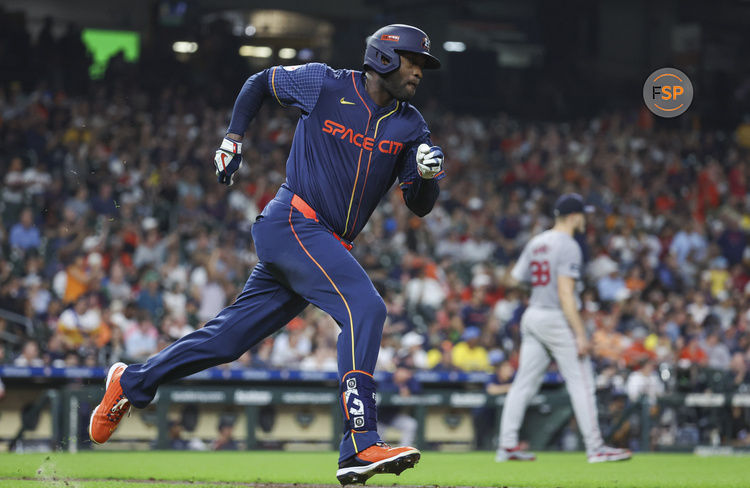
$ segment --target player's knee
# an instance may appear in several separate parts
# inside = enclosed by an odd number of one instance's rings
[[[219,358],[222,364],[232,362],[238,359],[247,349],[241,348],[239,343],[229,345],[218,353]]]
[[[378,295],[374,295],[366,304],[364,312],[369,321],[376,325],[378,324],[383,325],[385,321],[387,313],[387,308],[382,298]]]

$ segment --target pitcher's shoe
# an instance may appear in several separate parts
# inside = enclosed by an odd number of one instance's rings
[[[89,428],[89,436],[92,442],[99,444],[103,444],[108,440],[117,428],[125,413],[129,412],[130,408],[130,403],[124,395],[120,382],[120,378],[127,365],[121,362],[118,362],[111,366],[108,372],[105,387],[106,388],[104,396],[100,404],[93,410],[90,421]]]
[[[355,484],[364,484],[372,475],[380,473],[389,473],[398,475],[406,469],[414,467],[420,459],[420,451],[412,447],[400,447],[392,448],[384,443],[377,443],[351,457],[340,464],[336,474],[337,478],[342,485]]]
[[[616,448],[608,446],[603,446],[587,455],[588,461],[590,463],[594,463],[616,461],[621,461],[631,459],[632,455],[631,450]]]
[[[495,462],[515,461],[535,461],[536,457],[533,453],[526,451],[522,450],[520,446],[515,447],[510,449],[504,448],[498,448],[496,455]]]

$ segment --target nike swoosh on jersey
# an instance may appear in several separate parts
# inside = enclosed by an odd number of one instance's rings
[[[351,105],[355,104],[354,102],[350,102],[345,100],[345,97],[343,97],[340,99],[340,103],[343,104]]]

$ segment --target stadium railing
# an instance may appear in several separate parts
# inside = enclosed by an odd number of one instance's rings
[[[337,375],[332,372],[317,372],[231,369],[213,368],[178,383],[163,386],[151,406],[139,414],[148,429],[134,430],[130,441],[140,440],[140,446],[168,448],[169,420],[177,410],[188,405],[200,406],[206,419],[216,420],[218,411],[231,407],[241,419],[243,448],[249,449],[293,443],[280,429],[268,436],[259,427],[270,408],[277,412],[277,422],[297,423],[297,431],[307,431],[299,440],[316,439],[318,445],[337,446],[341,433],[340,415],[336,391]],[[48,438],[53,449],[77,450],[85,447],[85,424],[88,413],[101,397],[106,368],[27,368],[0,366],[0,375],[8,384],[6,403],[14,405],[15,412],[5,410],[5,420],[16,414],[21,419],[0,433],[0,438],[10,441],[9,449],[24,439],[24,433],[36,431],[36,438]],[[485,373],[452,373],[415,372],[424,387],[423,392],[407,397],[387,393],[379,394],[379,407],[396,407],[406,409],[417,421],[416,444],[422,448],[444,448],[452,444],[475,449],[473,420],[481,410],[493,420],[495,430],[506,397],[486,395],[483,386],[492,375]],[[527,414],[522,435],[534,449],[554,448],[553,442],[569,422],[573,414],[568,397],[557,375],[548,375],[546,387],[534,398]],[[659,397],[656,406],[660,409],[670,408],[695,412],[701,423],[717,428],[722,438],[726,438],[730,428],[727,412],[731,407],[750,408],[750,393],[677,393]],[[637,437],[642,450],[653,449],[652,430],[659,421],[650,403],[643,400],[636,402],[624,402],[625,407],[602,426],[605,437],[611,438],[631,422],[639,427],[630,432]],[[44,428],[36,429],[41,413],[45,417]],[[381,382],[390,374],[381,372],[376,376]],[[125,427],[124,439],[132,427]],[[205,436],[206,428],[198,430]]]

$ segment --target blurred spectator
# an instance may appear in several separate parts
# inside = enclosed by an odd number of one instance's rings
[[[183,433],[184,429],[181,423],[176,420],[169,420],[167,429],[167,448],[171,450],[189,450],[189,442],[183,438]],[[157,447],[155,441],[152,448],[156,449]]]
[[[123,301],[129,301],[132,297],[132,288],[127,281],[125,268],[121,262],[114,262],[111,266],[109,274],[104,280],[103,287],[108,299],[112,301],[116,300]]]
[[[96,297],[92,296],[82,295],[76,300],[75,304],[63,311],[59,318],[57,329],[67,350],[75,350],[79,348],[92,345],[99,334],[103,332],[103,327],[100,310],[96,302]]]
[[[706,366],[708,363],[708,356],[703,348],[701,347],[697,336],[692,336],[687,339],[685,346],[680,350],[679,359],[683,359],[695,364],[702,366]]]
[[[490,312],[490,308],[485,302],[485,291],[482,287],[472,290],[471,301],[461,309],[461,318],[465,326],[476,328],[480,330],[486,326]]]
[[[480,340],[481,332],[478,327],[468,327],[461,336],[462,341],[455,345],[452,351],[452,356],[453,364],[462,371],[487,371],[491,370],[487,350],[479,344]]]
[[[234,421],[223,416],[220,419],[218,427],[218,436],[211,445],[212,450],[226,450],[235,451],[239,449],[236,441],[233,438]]]
[[[428,274],[426,265],[420,264],[412,271],[413,276],[407,283],[405,287],[405,294],[407,307],[419,313],[426,313],[431,316],[441,305],[445,297],[444,292],[439,282],[435,277]]]
[[[157,272],[153,270],[149,270],[144,275],[142,281],[142,285],[137,297],[136,304],[139,309],[145,311],[148,315],[149,319],[153,321],[157,321],[161,319],[164,311],[164,305],[159,283],[159,276]]]
[[[36,342],[31,340],[24,343],[21,354],[13,361],[14,366],[23,367],[42,367],[44,363],[40,356],[39,348]]]
[[[139,243],[135,250],[133,261],[134,266],[139,269],[147,265],[157,269],[165,260],[166,256],[166,250],[169,243],[167,239],[160,238],[157,220],[151,216],[143,220],[142,226],[145,236],[143,242]]]
[[[625,340],[628,345],[622,352],[622,360],[625,366],[632,369],[636,368],[645,361],[655,359],[655,353],[646,346],[647,331],[639,326],[631,328],[625,336]]]
[[[387,407],[378,406],[378,433],[382,438],[387,428],[396,428],[400,433],[400,438],[399,445],[413,445],[418,427],[418,423],[416,419],[403,408],[391,406]],[[380,393],[391,393],[403,397],[407,397],[421,392],[421,385],[415,380],[412,369],[399,365],[388,380],[379,382],[378,389]]]
[[[724,256],[718,255],[709,261],[708,268],[704,271],[702,280],[708,282],[712,296],[717,298],[723,294],[728,294],[729,288],[731,285],[730,275],[728,269],[728,261]]]
[[[742,259],[746,244],[746,235],[739,227],[735,219],[727,219],[727,227],[718,238],[717,242],[721,249],[721,253],[727,260],[731,266],[740,263]]]
[[[65,346],[62,335],[58,334],[54,334],[49,340],[43,356],[44,366],[55,367],[65,367]]]
[[[492,316],[498,323],[501,328],[504,328],[507,323],[512,319],[514,313],[521,303],[519,295],[520,295],[520,291],[515,288],[511,288],[506,291],[505,296],[496,302],[492,312]]]
[[[724,344],[720,342],[720,335],[716,332],[708,334],[702,347],[706,353],[707,357],[707,367],[722,370],[729,370],[731,359],[729,348]]]
[[[33,223],[33,217],[31,208],[24,208],[21,213],[19,222],[12,227],[10,233],[9,242],[12,247],[25,251],[29,249],[39,248],[41,242],[40,233],[38,228]]]
[[[708,245],[705,235],[705,231],[701,223],[697,221],[693,221],[688,228],[684,228],[677,232],[673,238],[670,247],[670,253],[675,256],[679,265],[684,264],[687,259],[691,258],[697,261],[702,261],[705,257],[707,251]]]
[[[641,367],[631,372],[628,376],[626,384],[626,390],[628,398],[632,402],[638,401],[641,397],[645,397],[651,405],[655,404],[658,397],[664,393],[665,387],[660,377],[656,368],[656,362],[652,359],[648,359],[643,362]]]
[[[439,346],[428,351],[428,364],[431,370],[438,372],[446,372],[459,371],[459,368],[454,364],[453,357],[453,344],[449,341],[445,339]]]
[[[4,184],[2,190],[2,200],[4,210],[2,214],[2,221],[9,223],[14,223],[18,221],[23,203],[24,192],[26,184],[23,174],[23,160],[19,157],[13,157],[7,167],[4,179]]]
[[[298,364],[298,369],[305,371],[315,371],[334,372],[338,371],[338,365],[336,359],[336,354],[334,348],[319,346],[314,349],[314,351],[303,358]],[[265,367],[268,365],[263,365],[260,367]],[[281,369],[285,369],[282,365]]]
[[[407,333],[402,337],[401,342],[402,350],[398,353],[403,357],[408,357],[411,365],[418,369],[427,369],[428,365],[428,360],[426,351],[422,348],[425,341],[424,337],[416,332],[412,331]]]
[[[609,302],[624,300],[630,295],[626,285],[625,281],[620,274],[616,264],[614,264],[609,267],[607,274],[598,280],[597,285],[597,292],[599,297],[602,301]]]
[[[151,321],[142,315],[137,321],[133,321],[124,335],[125,356],[132,362],[143,362],[157,352],[158,331]]]
[[[750,375],[747,374],[747,364],[743,354],[738,352],[733,355],[730,362],[730,373],[733,387],[738,388],[741,386],[750,384]]]
[[[622,355],[629,341],[625,336],[616,330],[616,321],[611,317],[604,317],[601,321],[598,327],[594,332],[592,338],[592,346],[595,357],[603,360],[610,364],[616,364],[623,359]]]
[[[509,361],[502,361],[496,368],[495,373],[485,387],[487,393],[491,395],[502,395],[507,393],[510,388],[515,371],[513,367]]]
[[[706,303],[704,294],[701,292],[696,292],[693,296],[693,300],[687,307],[687,311],[691,318],[698,324],[702,324],[710,312],[710,308]]]
[[[72,263],[65,269],[64,277],[65,281],[63,299],[63,303],[68,304],[72,303],[88,291],[91,277],[88,269],[85,263],[85,257],[83,253],[79,252],[74,254]]]
[[[731,409],[731,436],[734,441],[733,444],[738,447],[742,447],[750,445],[750,422],[747,417],[747,409],[744,409],[738,406],[733,406]]]
[[[306,324],[303,319],[296,317],[274,338],[273,352],[271,356],[271,362],[274,367],[282,369],[290,369],[301,361],[312,352],[312,344],[305,328]]]

